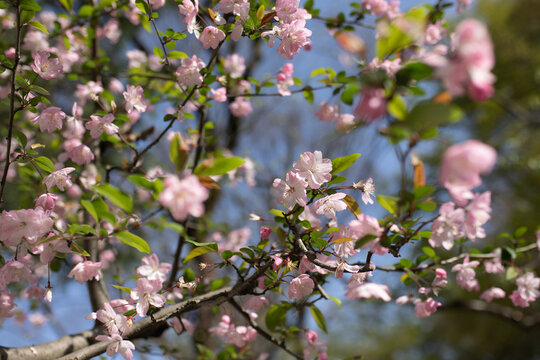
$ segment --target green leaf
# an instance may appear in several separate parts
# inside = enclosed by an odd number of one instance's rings
[[[71,234],[90,234],[97,235],[97,233],[95,229],[89,225],[85,224],[70,224],[67,231]]]
[[[270,331],[275,332],[278,326],[284,326],[285,322],[286,314],[289,309],[288,303],[283,305],[272,305],[268,311],[265,318],[265,322],[266,326]]]
[[[402,121],[405,117],[407,113],[407,106],[405,102],[401,96],[397,95],[395,95],[391,100],[388,105],[388,112],[392,115],[397,119]]]
[[[303,94],[306,100],[307,101],[311,104],[312,104],[314,100],[314,96],[312,88],[308,86],[303,92]]]
[[[215,161],[211,166],[207,168],[203,168],[202,164],[197,167],[194,172],[199,175],[204,175],[208,176],[213,175],[222,175],[241,166],[246,161],[240,157],[230,157],[228,158],[220,158]]]
[[[161,59],[165,56],[164,55],[163,51],[160,47],[156,46],[153,49],[153,51],[154,55],[155,55]]]
[[[42,9],[35,0],[21,0],[19,3],[20,8],[23,10],[35,11],[39,11]]]
[[[221,256],[224,260],[228,260],[229,259],[233,256],[233,252],[230,250],[225,250],[221,255]]]
[[[80,203],[95,220],[97,222],[99,222],[99,217],[98,213],[95,208],[92,202],[91,202],[87,200],[81,200]]]
[[[283,218],[284,217],[283,212],[282,210],[274,209],[270,209],[272,210],[267,211],[271,214],[275,216]]]
[[[321,75],[325,75],[327,73],[326,70],[327,69],[320,67],[322,68],[314,69],[311,73],[310,78]]]
[[[129,178],[128,179],[136,185],[149,190],[154,190],[154,183],[143,176],[141,175],[131,175],[127,177]]]
[[[378,195],[377,198],[380,205],[388,211],[395,216],[396,216],[397,212],[397,202],[399,199],[398,197],[392,196]]]
[[[186,263],[190,260],[201,255],[211,252],[215,252],[214,250],[206,246],[200,246],[202,247],[197,247],[193,248],[190,252],[186,257],[183,262]]]
[[[404,258],[400,260],[400,265],[404,268],[411,268],[413,265],[412,261],[406,258]]]
[[[124,243],[129,246],[133,247],[141,252],[146,253],[150,253],[150,248],[147,242],[142,238],[127,231],[123,231],[113,234],[113,235],[117,237]]]
[[[119,289],[129,294],[131,294],[131,290],[133,289],[126,287],[112,284],[112,288],[113,287],[117,289]]]
[[[359,85],[354,83],[348,85],[342,93],[341,96],[341,101],[346,104],[348,105],[352,105],[353,104],[354,98],[359,92]]]
[[[42,156],[40,156],[36,158],[35,157],[34,161],[40,168],[50,173],[54,172],[55,170],[54,164],[53,164],[51,160],[46,157]]]
[[[422,247],[422,251],[428,256],[431,258],[435,257],[436,255],[435,250],[432,248],[427,246],[423,246],[425,247]]]
[[[208,247],[211,251],[216,252],[218,251],[218,246],[216,242],[198,242],[189,238],[186,237],[186,241],[197,247]]]
[[[171,59],[181,59],[186,58],[188,57],[186,53],[179,51],[171,51],[170,53],[169,51],[168,57]]]
[[[79,17],[83,17],[83,18],[92,16],[94,11],[94,7],[90,5],[83,5],[79,11]]]
[[[332,174],[344,171],[354,164],[354,162],[362,155],[358,153],[354,153],[356,154],[351,154],[347,156],[337,158],[332,160],[332,170],[331,172]]]
[[[321,311],[314,305],[313,304],[310,308],[310,312],[316,323],[326,334],[327,332],[326,321]]]
[[[527,231],[527,227],[522,226],[515,231],[514,236],[515,238],[519,238],[523,236]]]
[[[21,12],[21,23],[23,24],[27,23],[33,19],[35,15],[35,11],[33,10],[24,10],[24,8]]]
[[[73,0],[59,0],[59,1],[64,8],[70,13],[73,6]]]
[[[95,185],[94,188],[97,193],[105,197],[114,204],[118,206],[122,209],[128,213],[132,213],[131,212],[133,208],[133,203],[132,198],[115,187],[109,184],[102,184],[98,185]]]
[[[340,309],[341,307],[341,303],[342,303],[340,299],[336,297],[332,296],[329,295],[329,297],[328,295],[329,299],[333,300],[338,306]]]
[[[34,27],[43,32],[47,34],[49,34],[48,30],[47,29],[43,24],[38,21],[31,21],[27,24]]]
[[[23,149],[26,147],[27,143],[27,138],[25,134],[20,131],[13,129],[13,136],[17,142]]]

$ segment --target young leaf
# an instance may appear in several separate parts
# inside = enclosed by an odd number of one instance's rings
[[[356,201],[352,196],[348,195],[346,195],[343,199],[343,200],[346,204],[349,210],[353,215],[357,216],[361,214],[361,210],[360,207]]]
[[[326,321],[321,311],[314,305],[313,304],[310,308],[310,312],[316,323],[326,334],[327,332]]]
[[[97,193],[105,197],[114,204],[118,206],[128,213],[131,213],[133,207],[133,203],[132,198],[115,187],[109,184],[100,184],[100,185],[93,186]]]
[[[206,246],[199,246],[201,247],[196,247],[190,251],[190,252],[186,257],[183,262],[186,263],[190,260],[201,255],[211,252],[215,252],[216,251]]]
[[[378,195],[377,197],[379,204],[393,215],[396,215],[397,211],[397,203],[398,197],[392,196]]]
[[[356,154],[351,154],[347,156],[337,158],[332,160],[332,174],[344,171],[345,170],[352,166],[355,161],[361,156],[361,154],[355,153]]]
[[[215,175],[222,175],[241,166],[246,161],[240,157],[230,157],[228,158],[221,158],[216,160],[211,166],[207,168],[203,168],[202,164],[196,168],[194,172],[199,175],[208,175],[206,176]]]
[[[42,156],[40,156],[36,158],[35,157],[34,161],[40,168],[50,173],[54,172],[55,170],[54,164],[53,164],[51,160],[46,157]]]
[[[113,234],[124,243],[127,245],[131,246],[143,253],[150,253],[150,248],[147,242],[143,239],[142,238],[127,231],[123,231]]]
[[[81,200],[80,202],[81,204],[95,220],[97,222],[99,222],[99,216],[97,211],[92,203],[93,202],[91,202],[87,200]]]

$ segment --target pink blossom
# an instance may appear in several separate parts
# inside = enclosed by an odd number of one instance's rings
[[[368,124],[376,120],[386,114],[387,110],[387,98],[386,100],[384,89],[378,88],[367,87],[362,89],[362,98],[361,100],[355,109],[355,113],[359,118],[365,120]]]
[[[97,100],[99,94],[104,91],[101,82],[90,81],[86,84],[77,84],[77,89],[75,95],[78,99],[81,106],[85,103],[86,100],[93,100],[91,101]]]
[[[302,274],[292,280],[289,284],[288,297],[292,299],[293,298],[297,300],[302,300],[302,297],[310,295],[313,291],[315,285],[312,279],[306,274]]]
[[[68,175],[76,169],[72,167],[67,167],[62,169],[55,171],[45,177],[42,182],[46,187],[49,192],[55,185],[62,191],[71,186],[72,186],[71,177],[72,176]]]
[[[486,271],[487,273],[500,274],[505,273],[505,269],[501,262],[501,258],[497,256],[493,258],[494,259],[484,261],[483,263]]]
[[[298,217],[299,220],[303,221],[305,220],[309,222],[312,227],[316,227],[321,225],[321,221],[318,216],[312,208],[312,207],[305,206],[303,211]]]
[[[307,38],[313,33],[309,29],[305,28],[306,20],[299,19],[287,24],[283,24],[280,29],[281,35],[281,42],[277,50],[277,54],[288,60],[293,60],[294,55],[298,54],[303,47],[311,45],[311,41]],[[260,35],[263,36],[264,33]]]
[[[452,197],[458,205],[464,205],[468,199],[472,199],[473,195],[471,189],[483,183],[479,175],[491,171],[496,161],[497,156],[496,152],[492,147],[477,140],[469,140],[462,143],[456,144],[447,149],[444,154],[441,169],[439,175],[439,182],[446,187]]]
[[[540,295],[540,278],[536,277],[533,272],[527,272],[527,273],[517,278],[516,282],[518,289],[514,291],[510,297],[516,306],[524,307],[528,307],[530,302],[534,302]]]
[[[199,9],[199,0],[183,0],[179,7],[179,12],[186,16],[183,22],[187,24],[187,29],[189,33],[194,33],[198,34],[196,19]]]
[[[56,257],[57,253],[64,253],[66,254],[72,252],[66,240],[59,237],[59,239],[48,241],[33,248],[31,251],[34,254],[40,254],[40,262],[43,264],[48,264]],[[54,236],[54,233],[50,233],[49,236]]]
[[[504,298],[506,295],[505,291],[497,287],[492,287],[484,291],[480,297],[482,299],[486,301],[487,302],[491,302],[493,299]]]
[[[45,80],[49,80],[58,76],[62,75],[63,71],[63,67],[58,58],[49,58],[50,54],[48,51],[39,50],[34,55],[34,62],[31,66],[32,70]]]
[[[376,236],[376,238],[368,242],[361,247],[364,248],[369,248],[371,252],[376,254],[381,255],[388,253],[388,248],[384,247],[380,244],[380,237],[382,234],[383,230],[380,226],[377,219],[373,217],[363,214],[358,215],[356,220],[352,220],[349,224],[350,231],[356,238],[361,239],[368,235]]]
[[[211,94],[211,98],[215,100],[217,102],[226,102],[227,100],[227,96],[226,89],[225,87],[221,87],[215,90],[213,89],[210,89]]]
[[[168,175],[163,182],[164,188],[158,198],[159,202],[170,211],[174,219],[179,221],[183,221],[190,215],[196,217],[202,216],[204,212],[204,202],[208,197],[209,193],[207,189],[201,185],[198,179],[195,175],[187,175],[181,180],[176,176],[172,175]]]
[[[118,19],[114,18],[113,18],[108,21],[105,24],[102,28],[98,29],[98,36],[101,36],[107,38],[112,44],[116,44],[121,36],[121,32],[119,28],[119,24]]]
[[[362,7],[367,10],[372,14],[376,16],[379,16],[383,15],[387,12],[388,8],[388,4],[386,0],[362,0]]]
[[[230,250],[234,252],[239,251],[243,247],[245,247],[251,236],[251,230],[247,227],[244,227],[231,231],[227,237],[225,243],[220,243],[219,248],[220,252],[227,250]]]
[[[194,324],[190,321],[184,318],[174,317],[172,320],[172,326],[177,334],[181,333],[185,330],[188,334],[193,335],[196,329],[196,325]]]
[[[378,58],[373,58],[373,60],[369,63],[368,68],[371,69],[382,69],[386,72],[388,76],[393,77],[394,77],[396,73],[400,70],[402,66],[400,57],[398,58],[390,60],[386,60],[382,61]]]
[[[450,250],[453,247],[455,238],[463,236],[462,228],[464,221],[464,210],[460,208],[455,209],[455,204],[451,202],[447,202],[442,205],[440,209],[439,216],[433,223],[432,230],[432,234],[429,242],[432,247],[438,247],[443,246],[446,250]]]
[[[284,181],[278,178],[274,179],[273,183],[273,187],[277,189],[279,192],[277,199],[276,199],[278,203],[283,203],[286,209],[291,210],[297,202],[301,206],[307,206],[307,201],[306,188],[307,184],[305,180],[295,172],[291,171],[286,174],[286,180]]]
[[[38,207],[42,208],[45,212],[49,211],[49,212],[53,210],[55,205],[55,203],[58,199],[58,196],[54,194],[48,193],[44,193],[46,194],[42,194],[35,200],[35,204],[36,208]]]
[[[269,300],[266,297],[262,296],[252,296],[244,303],[245,307],[253,311],[258,311],[270,304]]]
[[[491,192],[488,191],[481,194],[474,194],[473,199],[466,209],[466,216],[464,226],[465,233],[469,239],[474,240],[477,238],[485,238],[485,231],[481,226],[485,224],[490,218],[491,206]]]
[[[92,161],[94,160],[94,155],[89,147],[83,144],[74,147],[68,151],[67,156],[75,163],[79,165],[83,165],[88,164]]]
[[[165,304],[165,298],[161,295],[157,293],[162,287],[162,282],[159,280],[149,280],[146,278],[139,278],[136,284],[136,288],[131,291],[130,295],[132,300],[137,301],[136,308],[137,314],[143,318],[146,314],[150,305],[160,308]]]
[[[336,126],[337,130],[343,133],[348,133],[351,131],[355,124],[355,116],[351,114],[346,113],[344,114],[339,114],[338,118],[337,119]]]
[[[231,103],[230,103],[229,107],[232,114],[237,117],[243,117],[249,115],[253,110],[252,106],[249,100],[243,97],[238,97]]]
[[[322,102],[319,108],[315,113],[319,120],[327,122],[331,122],[336,120],[339,116],[339,110],[337,105],[332,105],[326,102]]]
[[[138,49],[133,49],[126,52],[126,56],[128,60],[128,68],[132,69],[134,68],[138,68],[144,65],[145,65],[148,60],[147,54],[143,51]]]
[[[48,131],[46,132],[51,133],[58,129],[62,129],[62,120],[67,116],[60,108],[52,106],[54,107],[49,107],[44,109],[41,114],[32,119],[32,123],[39,125],[41,132]]]
[[[40,207],[36,209],[27,209],[6,211],[4,210],[0,219],[0,239],[6,246],[15,246],[20,244],[23,239],[29,244],[29,248],[34,247],[30,245],[35,243],[44,235],[50,231],[54,223],[49,214],[45,213]]]
[[[140,86],[135,87],[131,85],[127,85],[127,91],[123,92],[123,96],[125,100],[125,106],[126,112],[130,113],[134,110],[138,112],[144,112],[148,109],[145,101],[143,88]]]
[[[445,33],[445,29],[443,27],[441,22],[437,21],[436,23],[430,24],[427,27],[425,33],[425,42],[428,44],[433,45],[437,43],[441,40],[444,33]]]
[[[228,315],[223,315],[219,324],[215,327],[210,328],[209,332],[214,334],[224,339],[225,343],[234,345],[238,347],[244,347],[247,342],[251,342],[255,340],[257,335],[257,331],[253,327],[240,326],[236,327],[232,322]]]
[[[132,360],[133,356],[132,350],[136,349],[134,345],[131,341],[125,340],[118,334],[114,334],[110,336],[102,335],[96,336],[96,340],[101,341],[111,342],[106,349],[106,355],[112,356],[118,353],[126,360]]]
[[[469,262],[469,257],[467,256],[462,264],[453,265],[452,270],[454,272],[458,272],[456,278],[457,284],[468,291],[476,290],[477,292],[479,289],[479,285],[478,281],[475,276],[477,275],[473,269],[479,265],[479,261],[475,261]]]
[[[147,278],[149,280],[158,280],[161,282],[165,282],[167,274],[170,270],[172,266],[168,263],[160,263],[158,258],[156,254],[152,254],[147,257],[143,257],[141,261],[142,265],[137,268],[137,273],[142,276]]]
[[[213,26],[206,26],[198,39],[202,42],[203,48],[207,49],[209,48],[216,49],[219,45],[226,37],[225,33],[221,30]]]
[[[260,231],[260,235],[261,239],[268,239],[270,236],[272,232],[272,229],[268,227],[264,226],[261,226]]]
[[[376,189],[374,182],[372,178],[368,178],[368,180],[366,181],[361,181],[352,185],[355,188],[360,188],[362,191],[362,200],[366,205],[369,204],[373,204],[374,202],[372,198],[371,197],[375,193]]]
[[[242,77],[246,69],[244,57],[237,54],[232,54],[225,57],[224,67],[224,71],[232,78],[238,78]]]
[[[443,305],[439,302],[438,302],[431,298],[428,298],[424,301],[417,301],[415,304],[415,313],[418,318],[428,317],[429,316],[436,311],[439,306]]]
[[[436,276],[435,277],[432,283],[432,286],[435,287],[445,287],[447,284],[447,274],[445,270],[441,268],[437,268],[435,271]]]
[[[13,301],[15,297],[14,296],[14,295],[6,291],[2,291],[1,293],[0,291],[0,325],[3,324],[4,320],[9,317],[13,317],[13,313],[12,311],[15,306],[14,302]]]
[[[349,256],[353,256],[361,250],[355,249],[355,241],[343,241],[345,242],[334,243],[334,251],[337,256],[344,258],[348,258]],[[340,239],[354,239],[355,236],[346,225],[342,224],[339,227],[339,231],[334,233],[333,238],[332,236],[333,241]]]
[[[184,86],[189,87],[202,84],[203,78],[200,72],[205,66],[204,61],[193,54],[192,58],[184,58],[181,62],[181,66],[177,69],[176,74],[179,79],[179,83]]]
[[[294,85],[294,81],[292,76],[293,74],[293,63],[285,63],[281,69],[279,74],[277,76],[276,87],[277,85],[278,93],[282,96],[290,96],[291,94],[289,87]]]
[[[305,179],[305,180],[312,189],[318,189],[323,184],[331,180],[332,163],[330,159],[325,158],[323,159],[321,151],[316,150],[314,153],[306,152],[300,155],[300,160],[293,163],[293,170],[301,177]]]
[[[347,194],[344,193],[338,193],[329,195],[318,200],[314,203],[312,209],[315,213],[320,215],[324,214],[327,218],[332,220],[335,224],[337,221],[337,212],[347,209],[347,204],[343,200]]]
[[[15,260],[10,260],[5,263],[0,269],[0,287],[4,287],[11,283],[17,282],[21,282],[34,283],[35,279],[30,268],[27,263],[25,263]]]
[[[467,9],[472,2],[474,0],[457,0],[458,4],[457,11],[458,13],[462,12],[462,11]]]
[[[113,124],[114,116],[113,114],[107,114],[103,117],[95,115],[90,116],[91,120],[85,124],[86,129],[90,130],[90,135],[91,133],[92,138],[99,138],[104,131],[109,135],[112,135],[117,133],[119,129],[118,125]]]
[[[70,278],[74,277],[76,281],[80,282],[81,284],[84,282],[95,279],[97,281],[99,281],[101,277],[101,271],[100,273],[101,266],[101,262],[94,262],[85,260],[85,261],[79,263],[72,269],[68,275],[69,279]]]
[[[250,4],[249,0],[221,0],[219,4],[221,10],[224,14],[231,13],[245,19],[249,16]]]
[[[111,92],[116,94],[124,91],[124,86],[122,82],[119,79],[115,78],[111,78],[109,82],[108,88]]]
[[[356,265],[350,265],[344,261],[343,260],[339,262],[338,262],[335,273],[335,277],[338,279],[342,278],[344,272],[351,273],[357,273],[360,269],[360,267]]]
[[[388,286],[369,282],[364,283],[350,283],[346,286],[348,290],[345,296],[349,299],[364,299],[375,298],[380,299],[388,303],[391,299],[389,292]]]
[[[230,35],[231,40],[235,41],[236,43],[240,39],[243,33],[244,29],[244,21],[240,19],[237,19],[235,22],[234,27]]]

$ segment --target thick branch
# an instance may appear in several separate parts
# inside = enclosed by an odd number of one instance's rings
[[[207,293],[165,308],[161,309],[151,316],[146,317],[134,324],[128,333],[124,335],[124,339],[131,340],[148,337],[159,332],[168,326],[166,320],[172,317],[204,307],[218,305],[228,301],[238,295],[251,294],[257,285],[257,280],[273,263],[272,259],[254,272],[246,281],[238,283],[232,287],[228,287]],[[0,359],[19,360],[47,360],[51,359],[74,360],[89,359],[104,352],[111,342],[101,342],[95,343],[95,337],[98,333],[97,329],[63,337],[57,340],[39,345],[16,348],[0,347]]]

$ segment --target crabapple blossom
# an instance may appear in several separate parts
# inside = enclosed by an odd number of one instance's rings
[[[279,74],[277,75],[276,84],[278,92],[281,96],[290,96],[291,92],[288,88],[294,85],[294,81],[292,76],[293,74],[293,63],[285,63],[281,69]]]
[[[357,189],[361,189],[362,193],[363,192],[362,196],[362,200],[366,205],[369,204],[373,204],[374,202],[371,196],[375,193],[376,189],[374,182],[372,178],[368,178],[368,180],[364,181],[360,181],[357,183],[353,183],[353,188]]]
[[[332,163],[331,160],[322,157],[322,152],[317,150],[314,153],[306,152],[300,155],[300,160],[293,163],[293,170],[301,177],[305,179],[305,180],[312,189],[318,189],[323,184],[331,180]]]
[[[187,29],[189,33],[193,33],[198,34],[196,19],[199,9],[199,0],[183,0],[181,4],[178,6],[181,14],[185,15],[183,22],[187,24]]]
[[[371,252],[379,255],[383,255],[388,252],[388,248],[384,247],[380,244],[380,237],[382,234],[383,230],[380,226],[376,218],[363,214],[358,215],[356,220],[352,220],[349,224],[350,231],[356,238],[361,239],[368,235],[376,236],[376,238],[368,242],[361,247],[364,248],[369,248]]]
[[[500,274],[505,273],[506,270],[504,266],[502,265],[501,258],[495,253],[496,256],[493,259],[484,261],[483,264],[484,264],[485,270],[487,273]]]
[[[319,109],[315,112],[315,114],[319,120],[329,122],[336,121],[339,116],[339,110],[337,105],[332,105],[326,102],[322,102],[320,105]]]
[[[376,16],[380,16],[385,14],[388,10],[389,6],[386,0],[362,0],[362,7],[367,10],[372,14]]]
[[[46,193],[41,195],[35,200],[35,204],[36,208],[41,207],[45,212],[54,210],[55,203],[58,199],[58,196],[54,194],[48,193]]]
[[[432,283],[432,286],[435,287],[445,287],[447,284],[447,274],[445,270],[441,268],[437,268],[435,271],[435,275],[436,275]]]
[[[232,114],[237,117],[243,117],[249,115],[253,110],[251,103],[249,100],[243,97],[237,97],[232,103],[231,101],[229,108]]]
[[[226,102],[227,100],[227,96],[226,89],[225,87],[221,87],[215,90],[213,89],[210,90],[211,96],[211,98],[217,102]]]
[[[142,276],[147,278],[149,280],[158,280],[162,282],[166,281],[166,276],[171,268],[171,264],[167,263],[160,263],[158,258],[156,254],[151,254],[150,256],[144,257],[141,259],[142,265],[137,268],[137,273]]]
[[[459,205],[465,205],[466,201],[474,198],[471,189],[481,184],[482,181],[479,175],[487,173],[492,169],[496,161],[497,156],[496,152],[492,147],[477,140],[469,140],[449,147],[444,153],[441,168],[439,175],[439,182],[447,189],[454,200]]]
[[[513,302],[515,306],[524,307],[528,307],[530,304],[530,302],[534,302],[540,295],[540,278],[536,277],[533,272],[528,272],[521,276],[516,279],[516,283],[518,287],[510,296],[510,298]]]
[[[338,279],[342,278],[344,272],[353,273],[357,273],[360,269],[360,267],[356,265],[350,265],[346,263],[346,262],[342,260],[343,261],[338,262],[335,273],[335,277]]]
[[[471,202],[466,208],[466,215],[464,225],[465,234],[469,239],[474,240],[477,238],[485,238],[485,231],[481,226],[485,224],[490,218],[491,206],[491,192],[488,191],[481,194],[474,194]]]
[[[344,224],[340,224],[339,229],[333,236],[334,246],[334,251],[336,255],[342,258],[348,258],[349,256],[353,256],[361,250],[355,249],[355,241],[345,241],[349,239],[354,240],[355,236],[348,227]],[[335,243],[335,241],[340,239],[345,240],[341,242]]]
[[[505,291],[500,288],[496,287],[491,287],[485,291],[481,294],[480,298],[486,301],[486,302],[490,302],[494,300],[492,299],[504,298],[506,295]]]
[[[224,67],[224,71],[233,79],[242,77],[246,69],[244,57],[237,54],[230,54],[225,58]]]
[[[479,285],[478,281],[475,276],[477,275],[473,269],[479,265],[479,261],[469,261],[468,255],[464,260],[463,264],[458,264],[453,266],[452,269],[453,272],[457,272],[456,280],[457,284],[468,291],[476,290],[477,292],[479,289]]]
[[[302,19],[297,19],[288,24],[284,24],[277,30],[281,36],[281,42],[277,50],[277,54],[288,60],[292,60],[295,55],[299,53],[302,48],[310,46],[311,42],[309,38],[312,34],[311,30],[305,28],[306,21]],[[271,31],[261,33],[261,38],[271,34]],[[271,47],[273,46],[273,40],[267,44]]]
[[[298,217],[299,220],[304,221],[304,220],[309,222],[312,227],[316,227],[321,225],[321,221],[315,212],[312,208],[313,207],[305,206],[303,211],[302,212]]]
[[[388,302],[392,299],[390,298],[388,286],[370,282],[359,283],[357,282],[349,282],[347,286],[347,290],[346,297],[349,299],[364,299],[375,298],[380,299],[386,302]]]
[[[77,89],[75,95],[78,99],[79,105],[83,106],[88,99],[93,101],[97,99],[99,94],[105,90],[102,86],[101,82],[90,81],[85,84],[77,84]]]
[[[1,293],[0,291],[0,325],[2,325],[5,319],[13,316],[13,310],[15,306],[14,302],[15,296],[12,294],[6,291],[2,291]]]
[[[415,313],[418,318],[428,317],[429,316],[436,311],[438,307],[442,305],[440,302],[436,301],[432,298],[428,298],[424,301],[419,301],[415,302]]]
[[[320,215],[324,214],[327,218],[332,220],[332,224],[337,223],[337,212],[347,209],[347,205],[344,201],[346,194],[344,193],[338,193],[329,195],[318,200],[314,203],[312,209],[315,213]]]
[[[34,55],[34,62],[31,66],[32,70],[45,80],[49,80],[58,77],[63,74],[63,67],[58,58],[49,58],[51,54],[47,51],[39,50]]]
[[[15,260],[10,260],[5,263],[0,269],[0,288],[4,288],[11,283],[16,282],[21,282],[34,283],[35,279],[32,273],[32,271],[28,266],[28,264]]]
[[[443,246],[446,250],[450,250],[453,247],[455,239],[464,235],[462,229],[465,214],[463,209],[459,208],[455,209],[455,204],[451,202],[447,202],[441,206],[439,216],[433,223],[432,230],[432,235],[429,242],[432,247],[438,247]]]
[[[146,278],[139,278],[136,284],[136,288],[131,291],[130,295],[132,300],[137,301],[136,308],[137,314],[143,318],[146,314],[150,305],[157,307],[162,307],[165,303],[165,298],[161,295],[157,293],[162,287],[162,280],[149,280]]]
[[[134,110],[138,112],[144,112],[147,110],[147,106],[145,102],[144,93],[144,89],[140,86],[135,87],[131,85],[127,85],[127,89],[123,92],[123,96],[125,100],[125,106],[126,112],[130,113]]]
[[[119,334],[112,334],[111,336],[101,335],[96,336],[96,340],[101,341],[111,342],[106,349],[106,355],[113,356],[118,353],[126,360],[132,360],[133,356],[132,350],[134,350],[135,346],[132,342],[128,340],[124,340]]]
[[[315,285],[313,281],[308,274],[302,274],[292,280],[289,284],[288,297],[292,299],[293,298],[297,300],[302,300],[303,297],[310,295],[313,291]]]
[[[48,107],[43,110],[40,115],[36,116],[32,121],[34,124],[39,125],[41,132],[46,132],[51,133],[58,129],[62,129],[62,120],[67,116],[59,107],[51,106],[53,107]]]
[[[264,226],[261,226],[260,231],[260,235],[261,239],[268,239],[270,236],[272,232],[272,229],[268,227]]]
[[[286,174],[285,181],[278,178],[274,179],[273,183],[273,187],[277,189],[279,192],[277,199],[276,199],[278,203],[283,203],[286,209],[292,210],[296,203],[302,206],[307,206],[307,201],[306,188],[307,184],[305,180],[301,177],[295,172],[291,171]]]
[[[202,42],[203,48],[207,49],[209,48],[216,49],[219,45],[226,37],[225,33],[221,30],[213,26],[206,26],[198,39]]]
[[[94,155],[89,147],[84,144],[80,144],[73,147],[67,152],[67,156],[75,163],[79,165],[84,165],[89,163],[94,160]]]
[[[76,169],[72,167],[67,167],[62,169],[55,171],[45,177],[42,182],[46,187],[49,192],[55,185],[62,191],[71,186],[72,186],[71,177],[72,176],[68,175]]]
[[[95,115],[90,116],[91,120],[85,124],[86,129],[90,130],[90,135],[91,133],[92,138],[99,138],[103,132],[107,133],[108,135],[112,135],[118,133],[119,127],[111,122],[115,121],[114,120],[114,114],[107,114],[102,117]]]
[[[189,87],[202,84],[203,78],[200,72],[205,66],[204,61],[195,55],[190,58],[184,58],[181,62],[181,66],[177,69],[176,74],[179,79],[179,83],[184,86]]]
[[[229,13],[233,13],[241,18],[245,19],[249,16],[250,4],[249,0],[222,0],[219,2],[221,11],[225,14]]]
[[[367,87],[367,88],[362,89],[362,98],[361,100],[355,109],[355,113],[359,118],[365,120],[368,124],[376,120],[386,114],[387,110],[387,100],[385,96],[384,89],[380,88]]]
[[[16,246],[20,244],[22,240],[31,245],[37,242],[41,237],[49,232],[54,224],[54,220],[41,208],[37,208],[35,209],[23,209],[19,210],[3,211],[0,217],[0,240],[7,246]]]
[[[204,202],[208,197],[209,193],[207,189],[201,185],[197,177],[191,174],[186,176],[181,180],[176,176],[168,174],[163,182],[164,188],[157,199],[164,207],[168,208],[174,218],[179,221],[183,221],[190,215],[196,217],[200,217],[204,212]]]
[[[85,260],[85,261],[79,263],[72,269],[68,275],[69,279],[70,278],[74,277],[77,282],[82,283],[93,279],[97,281],[101,278],[101,271],[100,273],[101,266],[101,262],[94,262]]]

